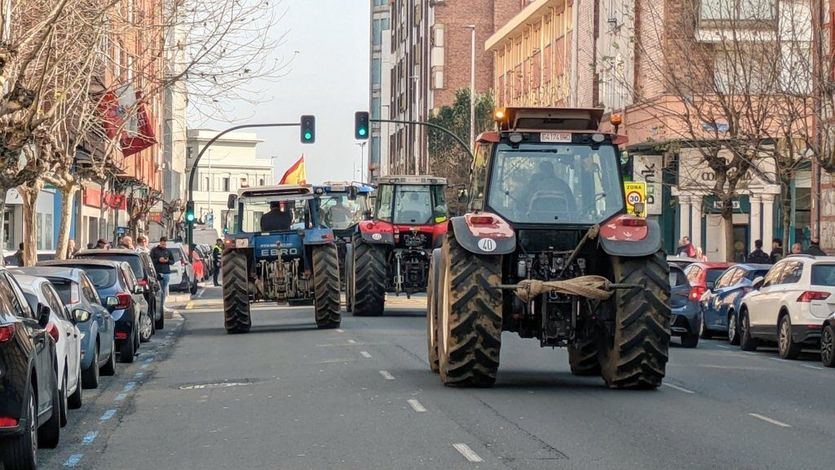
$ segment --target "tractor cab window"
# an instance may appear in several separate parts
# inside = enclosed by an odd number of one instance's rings
[[[241,198],[240,203],[240,211],[241,231],[249,233],[303,229],[310,225],[309,215],[307,209],[307,199],[286,199],[279,201],[271,201],[267,198]]]
[[[514,222],[537,224],[593,224],[601,222],[621,211],[624,205],[617,155],[613,146],[603,145],[595,149],[586,145],[558,144],[523,144],[515,148],[503,143],[497,149],[491,173],[488,201],[489,207]]]
[[[333,229],[340,230],[346,229],[354,225],[363,220],[365,211],[367,210],[367,194],[358,194],[356,200],[349,200],[346,193],[331,193],[320,198],[320,213],[326,226]]]
[[[379,219],[397,224],[430,224],[437,220],[443,220],[448,216],[446,203],[443,191],[443,186],[437,185],[413,185],[381,185],[379,190],[377,212]]]

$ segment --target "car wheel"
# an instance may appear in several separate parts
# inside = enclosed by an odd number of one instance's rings
[[[79,364],[79,369],[77,375],[76,384],[76,388],[74,393],[68,397],[68,405],[69,409],[76,409],[81,408],[83,403],[82,394],[82,376]]]
[[[114,376],[116,373],[116,357],[115,359],[116,354],[115,341],[111,339],[111,350],[109,358],[107,362],[101,367],[100,371],[101,375],[108,376]]]
[[[60,403],[60,426],[65,427],[68,421],[67,416],[68,403],[67,392],[67,379],[68,373],[65,369],[63,377],[61,389],[59,391]]]
[[[121,342],[119,353],[119,361],[123,363],[134,363],[135,348],[135,344],[134,333],[132,332],[131,336]]]
[[[150,317],[147,313],[140,313],[139,340],[144,343],[150,341],[153,333],[153,322]]]
[[[737,318],[735,312],[731,311],[728,317],[728,340],[731,345],[739,345],[740,341],[739,331]]]
[[[688,348],[696,348],[698,344],[700,335],[693,333],[686,333],[681,336],[681,343],[683,347]]]
[[[700,316],[701,324],[700,322],[699,336],[704,339],[708,339],[712,338],[713,335],[711,331],[707,328],[703,312]]]
[[[83,389],[94,389],[98,387],[100,374],[99,365],[99,345],[97,341],[96,346],[92,353],[93,355],[90,366],[82,371],[81,377]]]
[[[778,328],[778,352],[780,357],[784,359],[796,359],[799,355],[802,349],[802,345],[793,340],[791,322],[789,315],[785,314],[780,320]]]
[[[745,351],[756,351],[759,342],[751,335],[750,328],[750,323],[746,310],[740,313],[739,327],[740,343],[740,348]]]
[[[18,469],[33,470],[37,468],[37,450],[38,444],[37,417],[35,411],[35,401],[32,389],[35,384],[30,384],[25,398],[26,406],[23,411],[25,421],[28,427],[20,435],[5,439],[0,442],[0,453],[4,467],[8,469]]]
[[[821,339],[821,357],[823,365],[827,367],[835,367],[835,328],[831,324],[823,327]]]
[[[38,434],[37,439],[38,443],[38,447],[45,448],[54,448],[58,446],[60,435],[61,393],[58,386],[57,371],[55,371],[52,392],[52,413],[49,419],[43,425],[38,428]]]

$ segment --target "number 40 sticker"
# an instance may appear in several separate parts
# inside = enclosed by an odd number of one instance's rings
[[[478,240],[478,248],[485,252],[491,252],[495,251],[497,247],[497,243],[493,239],[487,238],[483,238]]]

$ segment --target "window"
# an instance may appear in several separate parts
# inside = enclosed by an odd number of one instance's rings
[[[691,265],[685,270],[687,277],[691,284],[698,282],[699,279],[702,272],[702,270],[699,266]]]
[[[802,274],[803,267],[803,263],[798,261],[787,262],[781,277],[779,284],[793,284],[799,282]]]
[[[222,178],[222,191],[225,192],[229,192],[230,190],[230,179],[229,177],[226,177]]]
[[[239,183],[239,188],[244,188],[249,186],[248,183],[248,179],[245,177],[241,177]]]
[[[784,267],[785,267],[786,263],[779,263],[772,267],[769,271],[764,278],[763,287],[773,286],[771,285],[779,284],[779,280]]]
[[[6,273],[2,273],[0,276],[0,296],[4,297],[9,301],[13,314],[22,318],[35,318],[35,315],[28,304],[19,302],[21,298],[25,298],[17,283]]]
[[[211,191],[210,176],[209,178],[208,176],[203,178],[203,190],[209,192],[207,191]]]
[[[391,222],[392,209],[393,205],[393,186],[389,185],[382,185],[379,189],[379,193],[377,201],[377,209],[376,211],[379,219],[386,221]]]
[[[470,208],[480,210],[484,209],[484,192],[486,187],[487,173],[486,175],[488,156],[491,147],[487,144],[482,143],[478,145],[475,152],[473,164],[473,185],[470,189],[471,192],[469,196],[470,200]]]
[[[372,46],[380,46],[382,41],[382,27],[381,20],[375,18],[372,23]]]
[[[54,290],[48,283],[43,286],[43,294],[51,310],[58,316],[66,320],[70,320],[67,311],[63,304],[58,297]]]
[[[80,278],[81,282],[81,291],[85,298],[90,302],[96,304],[101,304],[100,298],[97,292],[92,284],[85,274]]]
[[[373,97],[371,101],[371,119],[379,119],[380,117],[381,105],[381,101],[379,97]]]
[[[816,264],[812,266],[811,277],[811,285],[820,286],[835,286],[835,265],[831,264]]]
[[[671,267],[669,277],[669,282],[672,287],[676,287],[689,284],[687,278],[683,271],[678,268]]]
[[[731,268],[724,272],[716,281],[714,287],[716,289],[727,287],[733,283],[733,279],[740,270],[736,268]]]
[[[371,82],[373,86],[379,87],[381,82],[381,59],[377,58],[372,59],[371,78]]]
[[[701,0],[700,17],[701,20],[770,20],[775,19],[776,9],[774,4],[774,0]]]
[[[265,180],[266,179],[262,178],[260,179],[259,180],[259,186],[264,186],[265,184]]]

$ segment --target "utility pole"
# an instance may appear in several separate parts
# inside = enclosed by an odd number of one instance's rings
[[[360,175],[359,180],[361,181],[365,181],[363,180],[364,158],[364,150],[367,143],[367,141],[363,141],[355,144],[361,148],[361,156],[359,169],[360,171]],[[354,177],[356,177],[356,173],[355,172]]]

